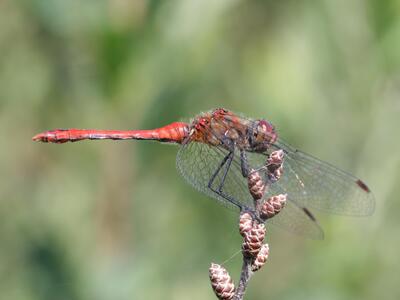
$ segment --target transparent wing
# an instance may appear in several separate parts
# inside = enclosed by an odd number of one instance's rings
[[[222,147],[210,146],[206,144],[192,142],[181,146],[177,156],[177,168],[186,181],[201,192],[217,200],[226,207],[236,208],[231,203],[224,198],[210,190],[208,186],[210,179],[223,160],[229,152]],[[323,239],[323,231],[312,217],[305,212],[304,208],[292,202],[292,198],[289,194],[287,206],[276,216],[267,221],[273,224],[296,234],[314,239]],[[237,201],[246,206],[250,207],[254,207],[253,199],[248,190],[247,180],[242,176],[239,152],[235,152],[234,158],[227,174],[223,188],[224,192],[234,197]],[[250,167],[255,169],[264,165],[266,160],[266,155],[262,154],[248,153]],[[271,184],[265,197],[279,194],[286,193],[284,186],[278,184],[278,182]],[[222,180],[223,168],[216,178],[213,187],[218,186]],[[267,176],[263,174],[264,181],[267,181]]]
[[[275,148],[284,150],[285,154],[283,169],[284,176],[276,183],[285,189],[285,190],[299,206],[304,206],[314,208],[321,211],[337,214],[357,216],[365,216],[370,215],[374,212],[375,202],[374,197],[366,185],[359,179],[325,162],[319,160],[280,141],[274,145]]]
[[[266,221],[270,223],[288,231],[304,237],[311,238],[311,239],[320,240],[324,238],[324,234],[323,231],[312,215],[310,216],[308,215],[312,213],[308,209],[297,206],[294,202],[288,199],[286,206],[282,209],[280,213],[276,215],[272,218]]]
[[[229,151],[221,147],[208,145],[203,143],[191,142],[180,147],[177,156],[177,168],[185,180],[191,185],[199,191],[217,200],[226,207],[235,207],[233,204],[208,188],[209,181],[229,153]],[[223,187],[223,191],[236,199],[240,203],[249,207],[253,207],[253,202],[247,186],[247,180],[241,174],[237,174],[237,170],[235,170],[231,167],[227,173]],[[226,165],[221,168],[221,169],[214,181],[213,186],[214,188],[218,187],[222,180]],[[236,152],[234,160],[240,159]],[[232,166],[236,163],[232,163]]]
[[[282,194],[288,194],[286,204],[279,214],[268,220],[267,223],[270,223],[295,234],[313,239],[323,239],[324,235],[323,231],[310,210],[305,206],[297,202],[297,195],[288,192],[286,188],[289,181],[291,185],[292,176],[287,176],[287,172],[284,165],[283,175],[277,182],[269,182],[268,175],[265,171],[260,170],[260,174],[264,182],[269,186],[263,198],[265,200],[272,196]],[[253,153],[248,152],[247,156],[250,168],[258,169],[264,166],[267,158],[267,154]],[[234,162],[234,166],[232,171],[241,176],[240,169],[240,160],[236,159]]]

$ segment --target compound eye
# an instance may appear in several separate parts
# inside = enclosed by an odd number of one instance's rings
[[[259,126],[262,131],[266,132],[270,132],[274,130],[274,126],[269,122],[265,120],[260,120],[259,122]]]

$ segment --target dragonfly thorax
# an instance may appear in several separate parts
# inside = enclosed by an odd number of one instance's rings
[[[264,152],[276,141],[277,137],[274,126],[266,120],[258,120],[256,121],[240,117],[227,110],[221,108],[201,115],[194,119],[191,126],[190,135],[190,140],[200,142],[214,146],[221,146],[228,149],[237,148],[251,152]]]

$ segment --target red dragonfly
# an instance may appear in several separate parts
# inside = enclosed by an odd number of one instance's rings
[[[287,194],[288,200],[285,208],[275,217],[270,219],[271,223],[278,225],[295,233],[315,239],[323,239],[323,232],[309,208],[335,214],[365,216],[373,213],[375,205],[374,197],[365,183],[359,179],[327,163],[319,160],[290,146],[279,138],[274,126],[266,120],[254,120],[240,116],[221,108],[196,116],[191,123],[175,122],[154,130],[129,130],[125,131],[113,130],[59,129],[44,132],[34,136],[32,140],[53,143],[74,142],[87,139],[94,140],[104,139],[121,140],[151,140],[179,144],[180,148],[177,155],[177,168],[186,181],[198,190],[228,206],[250,211],[254,211],[254,201],[249,191],[247,177],[250,170],[261,170],[272,151],[284,150],[283,176],[271,184],[272,179],[266,173],[262,178],[269,185],[265,197],[280,194]]]

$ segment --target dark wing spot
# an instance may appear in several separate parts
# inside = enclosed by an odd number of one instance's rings
[[[358,179],[356,182],[357,185],[366,192],[369,193],[370,193],[370,190],[366,184],[362,181]]]
[[[316,218],[315,217],[310,211],[311,210],[309,210],[305,207],[302,208],[304,212],[312,221],[316,222]]]

